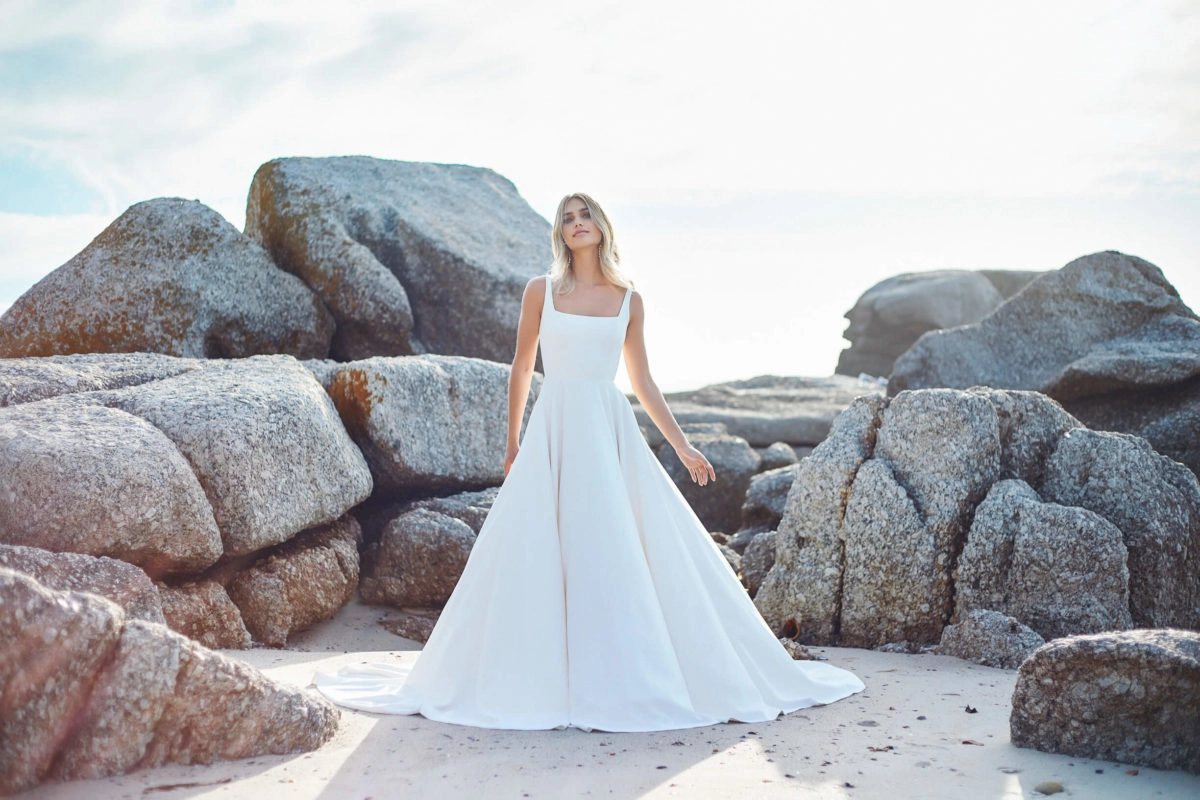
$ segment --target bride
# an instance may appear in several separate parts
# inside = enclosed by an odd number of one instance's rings
[[[524,292],[509,387],[505,478],[460,578],[426,644],[412,665],[359,664],[316,677],[319,690],[339,705],[380,713],[421,714],[431,719],[486,728],[645,731],[685,728],[731,721],[762,722],[797,709],[833,702],[865,688],[856,675],[827,663],[793,661],[766,624],[717,547],[644,440],[628,401],[612,382],[622,355],[636,396],[698,485],[717,478],[711,463],[687,441],[651,376],[643,336],[644,300],[621,270],[612,225],[596,201],[576,192],[560,200],[550,233],[554,258],[549,274],[531,279]],[[546,374],[521,441],[518,436],[539,344]]]

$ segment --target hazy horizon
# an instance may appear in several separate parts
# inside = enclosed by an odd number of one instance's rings
[[[935,269],[1053,269],[1087,253],[1113,248],[1155,262],[1194,309],[1200,299],[1200,10],[1186,2],[954,3],[745,3],[726,11],[670,1],[590,6],[586,14],[531,0],[511,4],[406,2],[393,6],[252,2],[62,4],[52,16],[28,0],[0,8],[0,309],[75,254],[130,204],[162,195],[197,198],[243,228],[246,191],[256,166],[275,157],[353,155],[486,166],[508,177],[539,214],[549,216],[562,193],[581,189],[595,195],[613,218],[627,269],[647,299],[647,345],[656,381],[667,392],[762,374],[829,375],[843,346],[844,314],[870,285],[899,272]]]

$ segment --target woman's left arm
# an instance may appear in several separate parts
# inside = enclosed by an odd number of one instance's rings
[[[648,415],[674,449],[683,464],[687,467],[693,481],[703,486],[710,480],[715,480],[715,471],[703,454],[689,443],[669,408],[662,393],[651,376],[644,340],[644,328],[645,310],[640,293],[634,292],[630,299],[630,319],[623,348],[623,355],[633,391]]]

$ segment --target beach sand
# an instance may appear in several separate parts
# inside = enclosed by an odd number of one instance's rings
[[[338,734],[315,753],[262,757],[204,766],[170,766],[107,779],[40,786],[20,798],[282,798],[564,798],[568,797],[657,798],[954,798],[958,800],[1043,797],[1034,788],[1045,781],[1057,781],[1064,789],[1059,798],[1200,798],[1200,776],[1018,749],[1009,742],[1008,721],[1015,672],[992,669],[941,656],[914,656],[841,648],[810,648],[812,652],[860,675],[867,691],[829,706],[801,710],[767,723],[731,724],[657,733],[606,733],[575,730],[526,732],[476,729],[431,721],[419,716],[383,716],[344,710]],[[412,661],[420,645],[386,632],[378,623],[396,611],[354,601],[331,620],[293,638],[287,650],[224,651],[285,683],[308,687],[316,670],[332,671],[347,663]]]

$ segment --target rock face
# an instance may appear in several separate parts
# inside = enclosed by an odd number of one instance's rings
[[[833,420],[857,396],[882,393],[877,385],[838,375],[825,378],[789,377],[765,375],[749,379],[711,385],[694,391],[667,393],[665,397],[678,423],[722,423],[729,434],[743,438],[756,447],[766,447],[780,441],[796,446],[816,445],[826,438]],[[632,400],[638,422],[645,430],[651,447],[660,446],[665,440],[644,410]]]
[[[1022,624],[1015,618],[996,611],[977,609],[966,614],[959,623],[946,626],[937,651],[942,654],[974,662],[987,666],[1013,670],[1017,669],[1026,658],[1046,642],[1037,632]]]
[[[250,554],[287,540],[302,530],[334,521],[370,495],[372,484],[369,468],[343,426],[333,403],[309,370],[288,355],[204,362],[153,356],[149,360],[107,355],[78,356],[0,363],[0,379],[9,378],[21,397],[46,398],[0,408],[0,479],[8,494],[0,506],[0,542],[113,557],[139,565],[153,577],[171,576],[174,584],[211,566],[220,557]]]
[[[301,530],[333,521],[370,495],[372,484],[366,463],[346,432],[333,404],[311,373],[292,358],[277,355],[219,362],[172,378],[97,396],[100,401],[143,418],[164,432],[184,455],[197,474],[220,527],[226,555],[241,555],[285,541]]]
[[[200,358],[230,358],[262,353],[290,353],[304,358],[327,355],[334,325],[327,311],[299,279],[277,268],[260,246],[243,235],[214,211],[200,203],[176,198],[163,198],[135,204],[103,231],[87,248],[32,287],[0,319],[0,356],[15,357],[76,353],[141,351]]]
[[[333,524],[301,533],[235,577],[228,586],[229,596],[240,611],[246,627],[257,641],[276,647],[283,647],[291,634],[331,617],[351,600],[358,585],[360,528],[354,517],[347,515]]]
[[[144,571],[128,563],[107,557],[94,557],[71,553],[56,553],[33,547],[0,545],[0,567],[22,573],[33,578],[46,588],[61,591],[89,592],[107,598],[121,607],[128,618],[144,620],[161,624],[165,623],[163,604],[158,590]]]
[[[774,563],[776,532],[768,531],[755,537],[747,547],[742,555],[740,563],[740,574],[750,596],[755,597],[763,581]]]
[[[5,687],[0,706],[0,793],[11,793],[30,788],[45,778],[68,780],[100,777],[168,763],[209,763],[216,760],[315,749],[335,733],[339,713],[326,701],[272,682],[252,668],[216,654],[155,623],[127,619],[119,606],[94,594],[51,591],[23,574],[0,568],[0,684]]]
[[[132,413],[63,397],[0,409],[0,483],[7,494],[0,506],[0,542],[115,558],[138,565],[153,575],[199,571],[215,562],[222,552],[221,534],[205,492],[187,460],[162,431]]]
[[[1049,399],[1033,393],[979,389],[906,391],[892,399],[860,398],[838,418],[828,439],[801,462],[776,537],[774,563],[754,601],[774,630],[792,629],[800,642],[873,647],[904,640],[914,645],[937,643],[944,627],[976,610],[1003,611],[1047,637],[1126,626],[1144,620],[1159,626],[1200,627],[1200,486],[1193,475],[1130,436],[1086,430]]]
[[[987,609],[1013,615],[1046,639],[1081,633],[1131,628],[1127,548],[1120,528],[1088,509],[1042,502],[1036,492],[1021,480],[1008,480],[994,484],[987,497],[978,507],[957,569],[956,580],[958,614]]]
[[[337,321],[331,354],[339,360],[423,353],[457,354],[504,362],[510,361],[525,283],[547,270],[550,262],[549,224],[531,209],[508,180],[490,170],[465,166],[391,161],[362,157],[277,159],[261,166],[252,181],[247,208],[246,235],[261,243],[279,266],[301,278],[321,299]]]
[[[398,358],[376,358],[345,364],[332,374],[328,390],[349,433],[365,455],[379,492],[402,496],[469,489],[501,484],[507,433],[507,386],[509,369],[503,365],[481,359],[446,356],[423,356]],[[526,408],[526,422],[541,383],[535,376]]]
[[[1141,259],[1111,251],[1086,256],[1040,278],[977,324],[927,333],[897,361],[887,389],[891,395],[906,389],[934,387],[965,388],[976,385],[1039,391],[1052,396],[1087,425],[1142,436],[1159,452],[1200,471],[1200,443],[1194,433],[1200,421],[1200,319],[1182,300],[1157,267]]]
[[[852,343],[840,356],[836,372],[843,375],[857,376],[862,373],[875,376],[890,376],[895,360],[928,331],[978,322],[997,308],[1005,297],[984,273],[960,270],[941,270],[897,275],[881,282],[868,289],[845,316],[850,324],[843,336]],[[1041,273],[1020,273],[1031,279]]]
[[[168,627],[206,647],[214,649],[243,649],[251,646],[251,637],[238,608],[231,600],[224,586],[211,579],[184,583],[178,586],[159,585],[159,594],[162,600],[162,613]]]
[[[1013,744],[1055,753],[1200,773],[1200,727],[1196,720],[1196,709],[1200,707],[1200,633],[1157,628],[1056,639],[1038,650],[1020,667],[1010,720]]]
[[[738,537],[749,531],[755,534],[776,529],[783,515],[790,490],[800,470],[798,463],[761,472],[751,478],[741,510],[741,519]],[[732,543],[735,549],[740,549]]]
[[[151,353],[120,353],[55,356],[43,358],[0,359],[0,407],[32,402],[61,395],[124,388],[170,377],[201,367],[206,363],[202,360],[177,358]]]
[[[688,441],[706,457],[713,466],[718,479],[703,486],[693,482],[689,473],[669,443],[658,447],[657,455],[665,470],[706,528],[711,531],[734,531],[739,525],[742,505],[750,485],[751,478],[758,472],[761,458],[743,438],[725,434],[688,433]]]
[[[419,508],[400,515],[385,528],[377,552],[373,554],[369,575],[363,578],[360,595],[368,603],[423,607],[444,606],[460,578],[476,538],[476,531],[460,519],[425,508]]]

